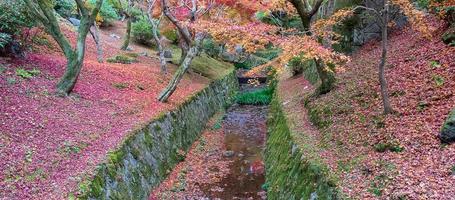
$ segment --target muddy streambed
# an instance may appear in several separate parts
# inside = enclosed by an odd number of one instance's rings
[[[166,180],[157,188],[152,192],[150,199],[245,199],[266,199],[266,194],[261,188],[265,181],[264,166],[262,154],[265,145],[266,133],[266,128],[267,106],[239,105],[233,105],[224,113],[214,117],[208,124],[200,139],[194,143],[187,155],[185,160],[177,165]]]

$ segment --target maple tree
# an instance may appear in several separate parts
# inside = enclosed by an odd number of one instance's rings
[[[203,40],[206,36],[206,33],[202,31],[192,33],[190,25],[194,23],[198,20],[200,16],[201,16],[207,12],[209,8],[205,8],[205,4],[199,4],[202,2],[195,0],[191,0],[191,2],[185,1],[183,5],[177,7],[179,12],[173,13],[171,10],[171,3],[167,0],[161,0],[161,5],[163,13],[170,22],[176,27],[181,38],[180,42],[182,50],[182,56],[177,70],[168,84],[158,97],[158,100],[162,102],[166,102],[168,98],[172,95],[183,76],[188,70],[193,59],[199,51]],[[173,5],[175,6],[175,2]]]
[[[92,24],[93,24],[103,2],[103,0],[98,0],[93,8],[89,9],[83,0],[75,0],[78,10],[81,15],[81,22],[78,31],[78,36],[76,46],[74,49],[61,30],[57,19],[54,13],[51,0],[26,0],[25,2],[33,15],[43,24],[47,31],[56,41],[62,50],[67,60],[67,66],[64,74],[57,85],[57,92],[61,95],[67,95],[72,91],[76,83],[82,67],[85,53],[86,42],[86,37]]]

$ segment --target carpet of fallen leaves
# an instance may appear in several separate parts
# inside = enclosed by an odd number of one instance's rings
[[[207,128],[202,134],[199,140],[194,143],[186,156],[185,160],[176,166],[165,181],[158,187],[153,190],[149,199],[154,200],[167,199],[165,200],[176,199],[210,199],[204,191],[204,186],[215,185],[228,175],[230,170],[229,167],[233,161],[223,157],[223,153],[226,149],[224,143],[224,135],[223,128],[219,127],[216,129],[212,128],[220,117],[218,114],[207,123]],[[212,190],[217,189],[222,191],[222,188],[218,187],[216,188],[212,188]]]
[[[377,72],[377,68],[381,51],[379,41],[373,41],[360,49],[352,58],[345,71],[337,75],[338,82],[334,91],[312,100],[310,106],[328,109],[324,116],[331,122],[331,126],[315,131],[304,131],[308,128],[314,130],[305,122],[306,118],[291,117],[301,132],[317,138],[318,153],[337,177],[340,190],[349,197],[357,199],[453,199],[455,195],[455,176],[451,170],[455,165],[455,144],[442,145],[438,138],[439,131],[447,115],[455,107],[455,48],[443,44],[440,39],[441,32],[435,33],[431,40],[422,39],[421,35],[406,27],[404,30],[395,31],[390,35],[388,62],[386,72],[392,104],[397,114],[383,116]],[[282,95],[284,102],[296,102],[288,112],[294,113],[304,113],[303,100],[305,93],[311,92],[312,86],[302,77],[287,79],[280,87],[290,90]],[[392,144],[400,150],[379,152],[374,148],[379,144]],[[443,24],[433,20],[433,25],[443,31]]]
[[[170,65],[170,75],[162,76],[159,72],[159,64],[156,59],[146,56],[140,56],[137,63],[128,65],[105,63],[100,64],[96,60],[94,40],[88,35],[86,57],[82,71],[73,93],[68,97],[63,98],[55,96],[55,86],[64,70],[66,61],[53,40],[49,39],[49,46],[35,46],[33,52],[28,53],[25,59],[14,59],[0,58],[2,68],[0,75],[0,199],[65,199],[69,193],[78,194],[78,183],[91,176],[96,165],[104,159],[107,152],[113,149],[134,129],[150,120],[161,112],[174,108],[188,96],[205,87],[209,80],[193,73],[185,76],[176,92],[167,104],[156,101],[156,97],[168,81],[175,67]],[[103,31],[102,36],[104,51],[106,58],[122,53],[119,49],[122,40],[113,38],[108,31]],[[29,70],[37,69],[41,72],[32,78],[21,78],[15,73],[18,68]],[[64,32],[74,44],[76,35],[67,27]]]

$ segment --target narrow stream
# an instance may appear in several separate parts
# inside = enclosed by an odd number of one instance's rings
[[[265,181],[264,166],[262,155],[263,150],[265,146],[266,132],[267,131],[266,122],[268,107],[266,106],[243,105],[233,104],[223,115],[215,116],[207,125],[199,140],[194,143],[188,153],[185,160],[177,165],[166,180],[158,187],[153,190],[149,200],[168,199],[181,199],[216,200],[220,199],[225,200],[237,199],[254,200],[259,200],[266,199],[266,192],[261,188]],[[241,84],[241,92],[250,91],[264,87],[263,85],[255,88],[250,85]]]
[[[225,151],[224,156],[233,161],[229,167],[229,174],[220,182],[216,186],[223,188],[222,192],[213,191],[214,185],[207,185],[202,187],[205,194],[213,198],[228,199],[265,199],[265,192],[262,191],[261,186],[265,182],[264,169],[264,165],[262,157],[262,153],[265,143],[267,106],[239,105],[235,105],[228,109],[223,122]]]

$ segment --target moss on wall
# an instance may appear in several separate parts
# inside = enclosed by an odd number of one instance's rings
[[[111,152],[107,156],[106,162],[98,165],[96,174],[91,180],[81,183],[80,188],[83,188],[78,197],[80,199],[147,199],[152,188],[160,183],[177,163],[181,161],[184,155],[181,154],[182,150],[186,152],[191,145],[199,136],[209,118],[215,113],[233,102],[235,95],[238,90],[238,84],[237,79],[233,71],[232,72],[218,80],[213,81],[208,87],[189,98],[176,109],[170,112],[164,113],[135,131],[121,144],[117,150]]]
[[[267,123],[269,128],[265,154],[266,174],[267,197],[272,200],[277,199],[297,200],[304,199],[337,199],[337,193],[335,188],[335,184],[326,177],[327,172],[327,168],[315,160],[308,158],[298,146],[293,139],[292,132],[289,128],[286,116],[282,109],[279,97],[276,94],[271,103],[270,111],[270,115]]]

